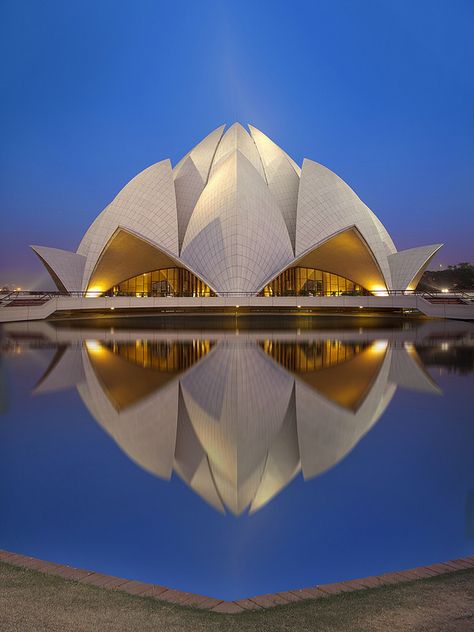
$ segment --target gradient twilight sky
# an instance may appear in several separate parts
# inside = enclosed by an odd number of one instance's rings
[[[390,0],[246,1],[68,0],[2,0],[0,11],[1,100],[0,201],[1,223],[0,282],[33,289],[51,287],[48,276],[28,245],[37,244],[75,250],[87,226],[133,176],[151,164],[168,157],[174,162],[219,124],[237,121],[254,124],[284,148],[300,164],[305,156],[327,165],[349,183],[385,224],[399,249],[444,241],[445,245],[434,264],[474,260],[474,2],[470,0]]]

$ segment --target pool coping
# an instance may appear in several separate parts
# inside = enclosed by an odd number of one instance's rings
[[[218,613],[237,614],[249,611],[263,610],[294,602],[323,598],[339,594],[414,581],[458,571],[474,568],[474,556],[470,556],[414,568],[351,580],[313,586],[305,588],[265,594],[238,600],[228,601],[169,588],[159,585],[121,578],[92,571],[54,563],[0,549],[0,561],[12,565],[106,589],[119,591],[142,597],[154,598],[161,601]]]

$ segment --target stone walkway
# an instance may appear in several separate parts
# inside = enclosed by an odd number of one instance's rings
[[[445,562],[381,575],[287,591],[256,596],[234,601],[225,601],[210,597],[180,591],[153,584],[139,582],[45,561],[35,558],[0,550],[0,561],[5,563],[80,582],[109,590],[115,590],[134,595],[155,598],[161,601],[219,613],[234,614],[265,609],[305,600],[313,600],[348,592],[360,591],[365,589],[404,583],[454,572],[474,568],[474,556],[467,557]]]

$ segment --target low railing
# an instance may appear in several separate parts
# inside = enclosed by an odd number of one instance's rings
[[[418,290],[385,290],[383,291],[375,291],[369,294],[358,292],[322,292],[302,293],[288,292],[266,296],[253,292],[223,292],[213,296],[236,299],[249,297],[272,298],[284,297],[291,298],[343,297],[357,297],[362,298],[376,296],[380,297],[395,296],[419,296],[431,302],[451,302],[456,301],[468,304],[474,302],[474,293],[470,294],[464,291],[442,292],[430,292]],[[42,304],[54,298],[70,297],[79,298],[107,298],[112,300],[117,297],[134,298],[209,298],[209,296],[195,295],[188,293],[174,293],[166,295],[146,293],[127,293],[123,292],[115,295],[108,295],[88,291],[71,291],[66,294],[58,291],[33,291],[19,290],[0,293],[0,307],[30,304]]]
[[[31,291],[17,291],[19,290],[3,293],[0,292],[0,307],[15,306],[22,306],[44,304],[52,298],[61,295],[59,292]]]

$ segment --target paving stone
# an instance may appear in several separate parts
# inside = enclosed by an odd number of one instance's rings
[[[58,569],[57,575],[67,579],[79,581],[79,580],[92,574],[93,572],[91,571],[69,567],[66,567],[62,569]]]
[[[290,591],[301,599],[314,599],[315,597],[314,592],[310,589],[298,589]],[[323,596],[323,593],[320,593],[319,596]]]
[[[474,565],[474,560],[470,561],[470,560],[463,558],[458,559],[453,561],[456,562],[459,564],[464,565],[462,566],[466,569],[472,568]]]
[[[403,569],[405,570],[398,571],[394,574],[404,578],[407,581],[413,581],[421,578],[423,575],[419,574],[418,569]],[[424,577],[428,576],[427,574],[422,577]],[[431,573],[435,574],[433,571]]]
[[[93,573],[78,580],[81,583],[92,585],[96,586],[101,587],[109,581],[110,581],[110,576],[99,573]]]
[[[405,583],[413,581],[417,579],[413,574],[408,571],[398,571],[400,572],[396,572],[392,573],[392,575],[398,578],[398,583]]]
[[[167,602],[231,614],[239,613],[248,610],[258,610],[301,600],[319,598],[350,591],[412,581],[474,567],[474,555],[428,566],[388,573],[382,575],[306,588],[267,594],[231,602],[185,592],[164,587],[116,577],[45,561],[28,556],[0,550],[0,561],[25,568],[109,589],[115,589],[137,595],[156,598]]]
[[[129,580],[122,584],[119,588],[121,592],[126,592],[134,595],[138,595],[150,589],[152,585],[148,583],[144,583],[132,580]]]
[[[340,583],[324,584],[319,586],[318,589],[329,594],[339,594],[345,592],[352,592],[356,587],[352,588],[350,584],[342,582],[338,582]]]
[[[258,596],[252,597],[249,599],[258,605],[263,608],[270,608],[276,605],[272,599],[269,596],[265,595],[262,595]]]
[[[453,561],[449,561],[442,563],[445,565],[449,567],[453,568],[453,570],[462,570],[466,568],[465,565],[455,560],[451,560]]]
[[[273,607],[277,605],[283,605],[288,603],[289,601],[280,595],[279,595],[275,594],[267,594],[251,597],[250,600],[263,608],[268,608]]]
[[[212,608],[211,612],[217,612],[225,614],[236,614],[241,613],[246,611],[237,603],[233,602],[224,601]]]
[[[242,599],[235,602],[236,604],[240,606],[246,610],[260,610],[263,608],[255,602],[250,599]]]
[[[33,558],[28,558],[21,556],[20,560],[16,562],[19,565],[24,568],[32,569],[33,570],[38,569],[46,565],[44,561]]]
[[[8,557],[6,557],[4,561],[11,564],[19,566],[24,566],[25,558],[26,560],[25,556],[20,555],[16,554],[12,554]]]
[[[200,609],[204,609],[208,610],[213,608],[223,601],[218,599],[209,597],[205,597],[198,595],[192,595],[190,599],[185,602],[187,606],[188,606]]]
[[[365,578],[359,579],[357,579],[356,582],[357,583],[364,587],[369,588],[374,588],[379,587],[383,585],[381,580],[375,576],[370,576]]]
[[[411,582],[416,579],[411,571],[397,571],[396,573],[392,573],[392,575],[399,578],[398,582]]]
[[[426,578],[435,576],[436,572],[428,568],[424,567],[418,567],[420,568],[411,569],[413,573],[416,577],[422,578]]]
[[[297,595],[293,592],[289,591],[282,591],[278,593],[276,594],[278,594],[284,598],[289,602],[296,602],[301,600],[302,598]]]
[[[278,593],[273,593],[269,595],[273,600],[274,600],[276,605],[283,605],[287,604],[291,601],[285,597],[285,596]]]
[[[161,594],[169,590],[168,588],[162,586],[156,585],[150,585],[152,586],[141,595],[142,596],[151,597],[155,598],[159,598]]]
[[[320,590],[318,586],[313,586],[315,587],[309,587],[302,590],[296,591],[292,591],[290,592],[295,592],[298,594],[303,594],[304,592],[305,598],[313,599],[320,598],[325,598],[329,596],[328,594]]]
[[[385,573],[379,577],[380,580],[382,585],[391,585],[401,583],[402,583],[409,580],[406,578],[402,578],[399,574],[395,573]]]
[[[38,566],[36,570],[43,573],[50,574],[55,576],[59,576],[60,575],[63,568],[61,565],[51,562],[43,562],[42,564]]]
[[[454,571],[455,570],[451,567],[441,563],[436,563],[438,564],[433,564],[426,567],[428,569],[436,571],[437,574],[441,574]]]
[[[368,588],[364,585],[360,583],[360,580],[354,580],[348,580],[343,582],[345,585],[349,587],[352,591],[365,589]]]
[[[187,593],[180,591],[172,589],[167,589],[159,595],[159,599],[169,602],[179,604],[184,604],[193,596],[191,593]]]

